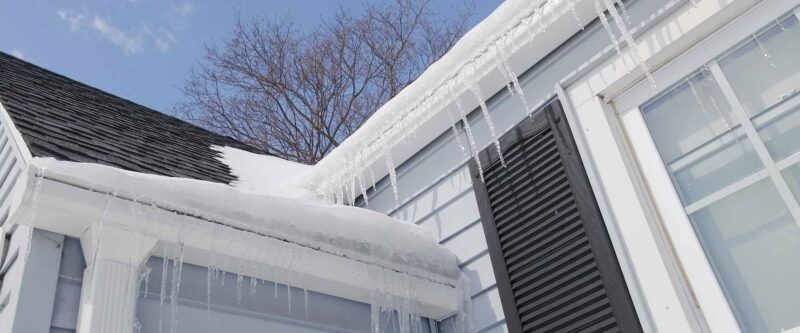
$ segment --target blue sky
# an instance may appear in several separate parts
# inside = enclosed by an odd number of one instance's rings
[[[312,26],[340,6],[359,8],[366,2],[387,0],[249,0],[227,1],[143,0],[46,1],[42,0],[15,0],[0,2],[0,50],[80,81],[169,114],[173,105],[182,98],[180,90],[192,67],[196,67],[202,60],[205,45],[217,44],[230,33],[236,12],[244,16],[263,15],[279,18],[291,15],[302,25]],[[476,24],[497,7],[503,0],[475,0],[476,13],[472,23]],[[435,10],[446,15],[449,8],[470,0],[433,0]]]

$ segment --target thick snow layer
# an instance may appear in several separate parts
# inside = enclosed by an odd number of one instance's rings
[[[302,176],[311,170],[311,166],[285,160],[277,157],[257,154],[231,147],[211,146],[212,149],[222,153],[218,159],[230,167],[232,173],[238,179],[230,184],[244,192],[294,198],[314,199],[315,195],[309,191],[290,186],[291,181]]]
[[[458,278],[460,272],[456,256],[437,243],[422,227],[399,221],[378,213],[360,208],[328,204],[263,194],[248,193],[227,185],[196,180],[143,174],[95,164],[58,161],[51,158],[33,158],[31,164],[47,179],[156,205],[189,215],[307,247],[453,285]]]

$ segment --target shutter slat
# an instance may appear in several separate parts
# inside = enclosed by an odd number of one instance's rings
[[[598,211],[589,187],[576,151],[563,152],[566,147],[574,150],[574,142],[564,140],[571,137],[565,130],[566,123],[554,120],[560,110],[556,102],[546,110],[546,117],[537,117],[524,123],[501,138],[501,146],[507,166],[500,165],[492,146],[480,154],[485,167],[484,183],[474,182],[480,211],[508,327],[511,332],[638,332],[641,328],[626,289],[619,288],[622,277],[609,240],[598,236],[597,225],[603,226]],[[469,166],[477,180],[477,166],[472,161]]]

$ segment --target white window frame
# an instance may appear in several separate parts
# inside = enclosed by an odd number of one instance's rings
[[[800,158],[798,154],[773,164],[765,146],[754,144],[756,152],[764,164],[764,169],[731,185],[692,205],[684,207],[673,184],[643,117],[640,106],[663,93],[708,63],[716,79],[722,73],[714,61],[771,22],[795,8],[795,14],[800,18],[797,1],[787,0],[765,0],[752,8],[671,61],[654,73],[658,86],[655,90],[649,82],[641,82],[633,86],[612,101],[627,138],[628,147],[636,158],[647,187],[647,193],[657,209],[685,275],[686,282],[693,291],[700,309],[711,331],[731,332],[741,330],[687,215],[746,186],[765,178],[782,179],[780,171]],[[751,122],[742,122],[743,136],[758,136]],[[779,192],[785,201],[792,197],[784,182],[776,182]],[[740,103],[731,106],[737,118],[747,117]],[[727,99],[731,99],[732,90],[724,79],[720,84]],[[795,201],[788,207],[797,220],[800,207]],[[787,331],[800,333],[800,326]]]

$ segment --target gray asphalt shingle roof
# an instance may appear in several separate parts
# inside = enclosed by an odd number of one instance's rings
[[[61,160],[102,164],[138,172],[227,183],[235,179],[227,165],[216,159],[219,153],[210,149],[211,145],[229,146],[257,153],[261,152],[229,137],[216,134],[186,122],[105,92],[47,70],[4,53],[0,52],[0,101],[7,111],[34,156],[51,157]]]

